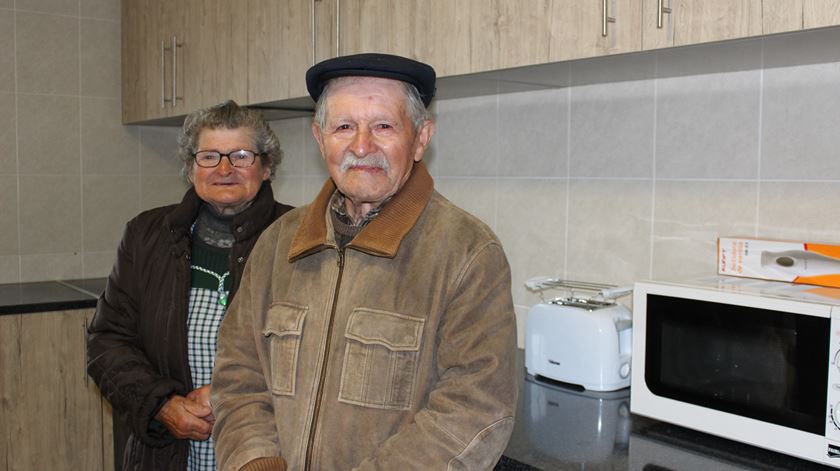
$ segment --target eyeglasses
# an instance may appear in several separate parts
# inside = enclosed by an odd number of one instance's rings
[[[264,154],[258,154],[249,150],[238,150],[227,153],[223,153],[216,151],[200,151],[192,154],[197,166],[205,168],[213,168],[220,164],[222,157],[227,157],[230,163],[234,167],[241,168],[250,167],[255,161],[256,156],[261,156]]]

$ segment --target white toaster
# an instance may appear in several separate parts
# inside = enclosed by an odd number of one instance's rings
[[[630,383],[632,336],[632,317],[628,309],[622,305],[614,302],[604,302],[569,297],[535,305],[530,309],[526,322],[525,349],[527,372],[532,375],[581,386],[586,390],[601,391],[612,391],[628,387]]]

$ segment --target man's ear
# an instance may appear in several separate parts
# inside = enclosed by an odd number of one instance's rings
[[[426,150],[436,130],[435,122],[427,119],[421,126],[415,139],[414,160],[415,162],[419,162],[422,160]]]
[[[311,131],[317,143],[318,143],[322,158],[322,159],[326,159],[324,149],[323,137],[321,131],[320,127],[317,123],[313,121],[311,125]]]

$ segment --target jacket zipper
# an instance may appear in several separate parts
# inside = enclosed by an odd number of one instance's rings
[[[326,337],[325,354],[321,369],[320,376],[310,430],[306,452],[306,458],[304,464],[304,470],[309,471],[311,466],[314,446],[314,441],[317,430],[317,426],[326,374],[329,361],[330,349],[332,333],[337,305],[337,301],[342,279],[344,264],[344,249],[337,249],[338,257],[337,264],[339,270],[333,297],[331,310]]]

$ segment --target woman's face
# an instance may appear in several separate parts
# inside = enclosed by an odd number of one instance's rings
[[[228,157],[223,157],[216,167],[209,168],[199,167],[194,161],[189,176],[199,197],[204,201],[213,206],[220,215],[234,215],[245,209],[256,196],[263,181],[268,180],[271,168],[263,165],[261,157],[257,156],[250,167],[233,167]],[[224,154],[239,150],[247,150],[257,152],[251,133],[246,128],[222,129],[204,129],[200,131],[197,151],[216,151]]]

